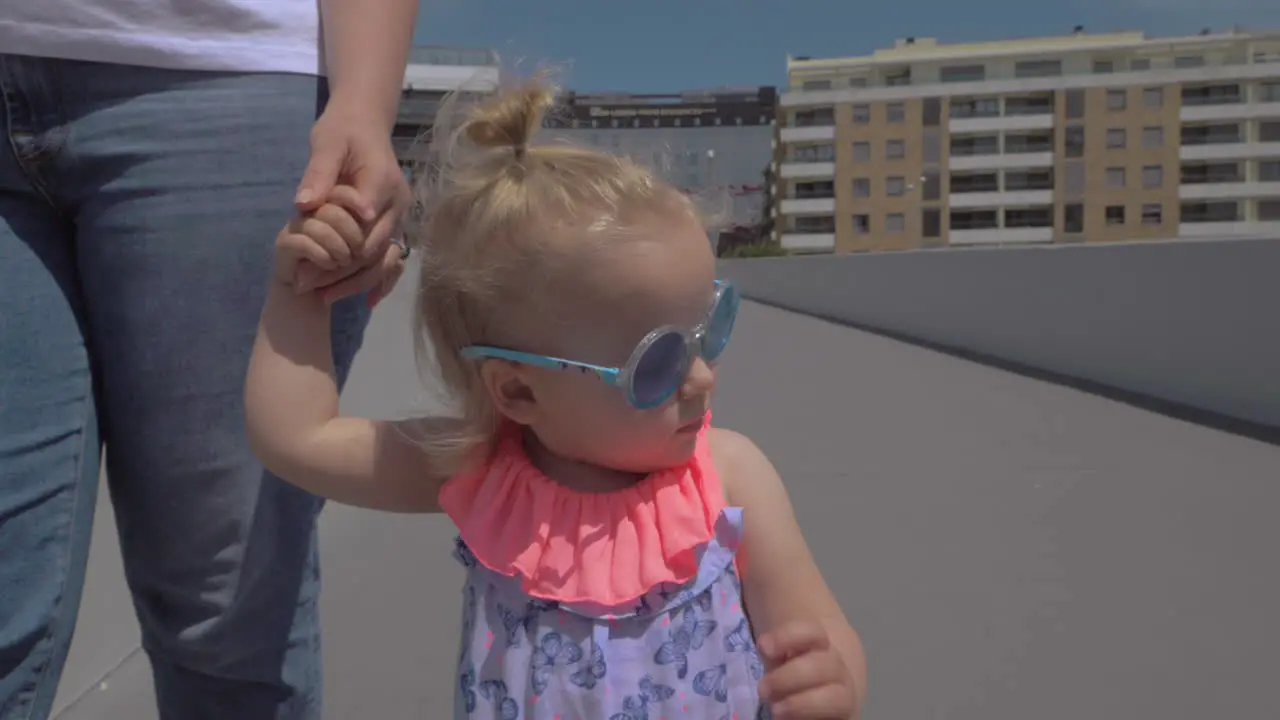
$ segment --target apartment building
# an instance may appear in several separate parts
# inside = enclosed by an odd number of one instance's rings
[[[780,96],[775,238],[793,252],[853,252],[1000,244],[1061,243],[1280,234],[1280,33],[1203,32],[1197,36],[1153,39],[1141,33],[1088,34],[1079,28],[1061,37],[951,45],[924,38],[906,38],[867,57],[831,59],[788,58],[789,90]]]
[[[497,54],[490,50],[470,50],[428,46],[419,46],[412,49],[406,70],[397,120],[393,130],[393,145],[402,168],[409,174],[418,154],[415,150],[418,139],[433,124],[441,102],[447,93],[457,90],[485,93],[494,91],[499,83],[499,67]]]

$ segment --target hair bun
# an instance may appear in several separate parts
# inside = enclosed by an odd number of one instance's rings
[[[548,85],[534,81],[517,90],[500,93],[475,107],[466,123],[466,135],[476,145],[485,148],[511,148],[522,151],[541,127],[546,113],[555,103],[555,92]]]

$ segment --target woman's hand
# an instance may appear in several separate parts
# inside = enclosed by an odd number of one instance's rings
[[[300,212],[313,212],[329,200],[333,188],[339,183],[352,186],[358,196],[358,219],[368,228],[365,251],[360,262],[327,270],[304,259],[300,264],[296,281],[302,290],[318,289],[330,303],[343,297],[368,292],[371,307],[390,292],[402,273],[405,259],[402,247],[393,243],[392,238],[402,232],[403,221],[411,202],[411,193],[396,158],[387,124],[374,113],[351,107],[335,96],[315,124],[311,133],[311,159],[300,184],[294,203]]]

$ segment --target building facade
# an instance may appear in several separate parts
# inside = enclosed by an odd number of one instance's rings
[[[771,164],[777,93],[773,86],[743,88],[728,88],[667,95],[599,94],[568,93],[562,100],[561,109],[550,119],[550,133],[576,144],[626,156],[658,172],[663,178],[685,191],[723,201],[726,225],[756,225],[762,220],[765,174]]]
[[[457,90],[472,91],[480,93],[491,92],[498,86],[500,79],[498,57],[491,50],[465,50],[423,46],[413,48],[406,71],[396,125],[393,131],[393,144],[402,168],[409,174],[417,155],[415,151],[419,139],[432,125],[445,94]]]
[[[1060,243],[1280,234],[1280,34],[1233,32],[1151,40],[1140,33],[1088,34],[1079,29],[1064,37],[958,45],[911,37],[865,58],[788,59],[789,90],[780,97],[775,238],[793,252],[853,252],[1000,244]]]

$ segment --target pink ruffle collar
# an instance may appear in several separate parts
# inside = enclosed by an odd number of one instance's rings
[[[535,468],[524,450],[521,429],[513,427],[500,441],[491,462],[477,470],[455,476],[443,486],[438,503],[456,524],[463,540],[481,564],[499,574],[519,578],[524,592],[533,597],[567,603],[591,602],[610,607],[633,601],[662,583],[684,584],[697,574],[700,548],[713,539],[715,524],[724,506],[720,483],[707,447],[707,425],[699,434],[696,452],[688,464],[652,474],[632,487],[609,493],[583,493],[563,487]]]

